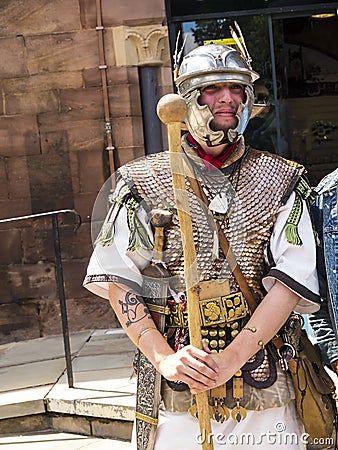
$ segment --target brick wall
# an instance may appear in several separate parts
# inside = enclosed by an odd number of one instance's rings
[[[94,201],[109,172],[105,147],[104,117],[96,24],[95,0],[2,0],[0,7],[0,219],[73,207],[82,217],[83,225],[74,233],[72,216],[60,216],[60,233],[70,331],[76,331],[84,328],[117,326],[115,317],[107,301],[90,295],[81,285],[92,246],[90,235],[90,222]],[[0,343],[61,333],[61,322],[56,285],[51,222],[48,218],[0,224]],[[102,0],[103,21],[106,28],[104,34],[114,145],[115,143],[121,164],[144,154],[141,108],[137,67],[116,67],[112,27],[122,25],[134,26],[162,22],[164,17],[164,2],[157,0],[134,1]]]

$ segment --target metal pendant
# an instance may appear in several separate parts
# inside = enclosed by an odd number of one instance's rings
[[[196,419],[198,419],[198,412],[197,405],[195,402],[189,409],[189,411],[192,417]],[[209,413],[210,417],[213,417],[213,412],[214,414],[213,407],[209,405]]]
[[[213,413],[212,418],[217,422],[222,423],[229,418],[230,414],[228,409],[225,406],[219,405],[216,404],[213,408]]]
[[[233,408],[233,409],[231,413],[232,418],[238,422],[245,419],[247,414],[247,413],[244,407],[243,407],[238,404]]]
[[[229,206],[229,202],[227,197],[226,194],[222,193],[218,193],[210,202],[209,207],[210,211],[217,214],[221,214],[225,215],[228,211]]]

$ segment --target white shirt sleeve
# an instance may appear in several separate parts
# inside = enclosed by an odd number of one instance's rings
[[[91,292],[101,297],[108,299],[108,283],[113,282],[126,284],[137,291],[142,287],[142,276],[141,271],[150,263],[152,256],[152,251],[146,250],[141,248],[131,252],[128,251],[129,239],[129,232],[127,220],[127,210],[125,206],[122,206],[114,224],[114,239],[112,244],[103,246],[99,243],[96,244],[88,265],[87,272],[83,285]],[[153,233],[146,212],[141,206],[137,212],[138,217],[147,231],[149,238],[153,243]]]
[[[312,313],[318,310],[320,306],[320,302],[318,280],[316,268],[316,249],[314,236],[310,216],[305,202],[303,199],[303,210],[300,221],[298,225],[298,233],[302,243],[301,245],[295,245],[288,242],[285,233],[285,229],[289,215],[295,199],[294,191],[286,203],[281,207],[278,214],[270,241],[270,253],[274,262],[268,274],[263,280],[263,286],[268,292],[277,280],[282,283],[298,295],[300,299],[295,309],[298,313]]]

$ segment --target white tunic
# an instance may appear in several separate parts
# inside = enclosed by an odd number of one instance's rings
[[[303,244],[299,246],[293,245],[288,242],[284,233],[286,222],[294,202],[295,195],[293,192],[285,205],[280,208],[270,240],[270,249],[275,265],[263,280],[263,284],[267,292],[271,289],[277,279],[295,292],[301,297],[296,309],[300,313],[312,313],[319,309],[318,303],[314,300],[319,294],[318,282],[316,268],[316,251],[313,233],[309,232],[312,228],[310,217],[306,206],[304,203],[303,212],[298,228],[298,232]],[[123,205],[115,222],[114,233],[114,241],[112,245],[103,246],[98,243],[95,247],[87,269],[87,276],[83,285],[89,290],[100,297],[108,299],[108,281],[122,282],[136,289],[142,285],[142,278],[141,271],[151,262],[152,252],[141,249],[131,252],[127,251],[129,240],[127,221],[127,210]],[[146,213],[141,206],[137,214],[147,231],[152,242],[153,240],[152,230]]]
[[[264,288],[269,291],[278,279],[301,297],[296,309],[301,313],[315,312],[319,307],[315,300],[319,293],[316,269],[316,256],[314,236],[308,231],[312,229],[310,218],[305,203],[298,228],[298,232],[303,244],[299,246],[292,245],[287,240],[285,234],[285,225],[295,198],[293,193],[285,205],[280,208],[270,241],[270,250],[275,264],[263,281]],[[239,423],[231,418],[222,424],[212,421],[214,450],[256,448],[260,450],[269,449],[304,449],[307,437],[296,413],[294,403],[290,394],[290,401],[284,406],[257,411],[247,411],[247,418]],[[143,250],[127,251],[129,241],[127,221],[127,209],[123,206],[118,215],[114,229],[114,241],[112,245],[104,246],[97,244],[90,260],[84,285],[89,291],[108,299],[108,282],[119,282],[136,289],[142,285],[141,271],[151,262],[152,252]],[[201,436],[197,419],[192,418],[189,413],[174,413],[161,411],[154,450],[170,450],[174,449],[195,450],[202,450],[201,441],[206,437]],[[152,232],[146,212],[141,207],[138,216],[148,233],[151,240],[153,240]]]

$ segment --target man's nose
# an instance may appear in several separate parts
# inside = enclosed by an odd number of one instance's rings
[[[219,101],[222,103],[231,103],[233,99],[232,98],[231,92],[229,88],[228,87],[224,87],[220,89],[219,94]]]

